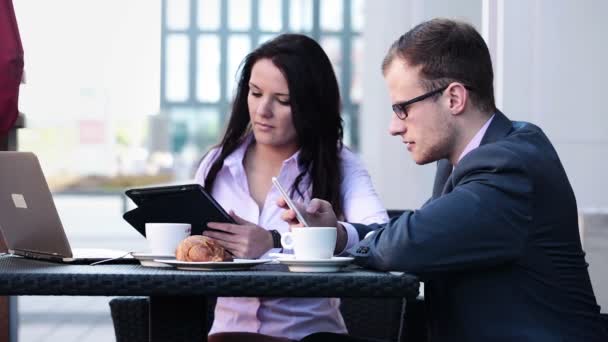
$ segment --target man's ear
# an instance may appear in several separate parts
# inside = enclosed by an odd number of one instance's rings
[[[454,115],[458,115],[462,113],[465,109],[469,100],[468,95],[468,91],[462,83],[456,82],[452,82],[446,90],[448,97],[449,104],[448,104],[450,112]]]

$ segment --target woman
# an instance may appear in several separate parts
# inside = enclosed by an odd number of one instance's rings
[[[354,154],[342,146],[342,125],[339,89],[330,61],[320,46],[312,39],[302,35],[284,34],[260,46],[245,58],[228,126],[220,144],[205,156],[196,174],[196,180],[206,188],[234,218],[237,224],[209,223],[214,230],[203,233],[216,240],[238,258],[258,258],[272,251],[280,251],[279,234],[288,231],[289,227],[280,217],[281,210],[275,204],[280,194],[272,185],[271,178],[275,175],[294,199],[304,202],[315,196],[331,202],[340,217],[351,222],[385,222],[388,218],[373,188],[368,174]],[[214,323],[210,333],[210,341],[245,340],[283,341],[296,340],[316,331],[347,332],[339,310],[339,300],[334,298],[218,298]],[[348,233],[347,248],[359,240],[355,231]],[[247,332],[239,335],[231,332]]]

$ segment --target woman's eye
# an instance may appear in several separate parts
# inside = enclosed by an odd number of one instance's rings
[[[286,106],[290,105],[290,101],[288,99],[286,100],[277,99],[277,100],[281,105],[285,105]]]
[[[262,95],[261,93],[253,92],[251,92],[251,95],[255,97],[261,97]]]

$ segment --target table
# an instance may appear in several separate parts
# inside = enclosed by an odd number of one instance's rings
[[[225,271],[221,272],[195,271],[143,267],[139,265],[64,265],[6,255],[0,257],[0,295],[59,295],[82,296],[150,296],[150,341],[176,341],[175,336],[180,336],[179,327],[185,320],[193,320],[201,324],[205,322],[206,297],[228,296],[253,297],[404,297],[413,299],[417,296],[419,284],[416,277],[408,274],[396,275],[350,267],[339,273],[291,273],[282,265],[261,265],[246,271]]]

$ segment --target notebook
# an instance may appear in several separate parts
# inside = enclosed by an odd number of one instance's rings
[[[67,238],[41,167],[35,154],[28,152],[0,152],[0,232],[4,238],[9,253],[25,257],[58,262],[86,264],[107,259],[125,257],[126,252],[116,250],[100,249],[72,249]],[[127,257],[119,259],[119,262],[129,262],[134,259]]]

